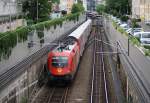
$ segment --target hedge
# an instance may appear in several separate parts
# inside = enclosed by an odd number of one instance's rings
[[[65,21],[70,20],[68,21],[74,20],[74,21],[78,20],[80,13],[75,13],[77,14],[70,14],[64,17],[51,20],[42,22],[29,26],[20,27],[15,30],[6,32],[4,33],[0,33],[0,61],[3,58],[8,58],[10,56],[12,48],[14,48],[17,44],[19,42],[23,42],[27,40],[29,32],[33,31],[31,30],[37,30],[41,32],[37,32],[37,36],[40,38],[44,37],[44,31],[43,33],[44,28],[49,29],[50,29],[50,27],[54,26],[55,29],[57,26],[58,25],[62,26],[64,20]],[[42,39],[41,44],[43,41]]]

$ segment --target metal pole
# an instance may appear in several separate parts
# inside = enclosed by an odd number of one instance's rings
[[[27,97],[29,101],[29,94],[30,96],[29,91],[29,71],[27,67]]]
[[[129,41],[130,43],[129,38],[130,37],[128,33],[128,55],[129,57],[130,47]]]
[[[11,31],[11,20],[12,22],[11,17],[11,11],[10,6],[11,2],[9,2],[9,28]]]
[[[127,79],[127,88],[126,95],[127,103],[128,103],[128,93],[129,95],[128,91],[129,93],[128,82],[128,76]]]
[[[37,1],[37,23],[38,21],[38,0]]]

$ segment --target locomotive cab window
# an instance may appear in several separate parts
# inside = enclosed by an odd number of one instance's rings
[[[52,66],[59,68],[62,68],[67,66],[68,64],[68,57],[62,56],[54,56],[56,57],[52,57]]]

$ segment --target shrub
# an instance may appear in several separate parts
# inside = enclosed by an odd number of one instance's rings
[[[144,48],[150,50],[150,46],[146,45],[144,45]]]
[[[126,21],[130,18],[129,17],[124,15],[125,16],[121,16],[120,19],[125,22],[128,22]]]
[[[145,50],[144,52],[146,56],[150,56],[150,50]]]

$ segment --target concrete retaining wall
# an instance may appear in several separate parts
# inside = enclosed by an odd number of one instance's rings
[[[117,67],[117,71],[119,75],[121,82],[122,87],[124,94],[125,97],[129,99],[127,100],[130,101],[132,103],[140,103],[140,98],[138,93],[135,88],[135,85],[132,80],[131,81],[127,74],[127,71],[126,70],[130,68],[126,68],[128,67],[124,65],[126,65],[124,61],[123,63],[123,60],[121,60],[123,58],[120,58],[120,64],[121,63],[119,67],[118,69]],[[119,31],[118,33],[113,26],[111,21],[107,19],[104,19],[104,27],[108,38],[112,46],[113,44],[114,48],[113,47],[111,48],[115,51],[117,51],[117,41],[119,41],[118,37],[116,36],[119,35]],[[124,53],[126,53],[127,48],[125,48]],[[127,93],[127,88],[128,90],[128,96]],[[120,35],[122,35],[121,32]],[[122,53],[121,55],[123,55]]]

